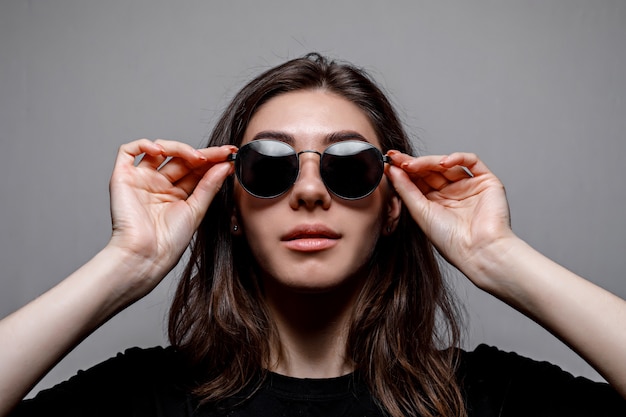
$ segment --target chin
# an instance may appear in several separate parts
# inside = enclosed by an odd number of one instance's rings
[[[308,282],[306,283],[293,283],[285,284],[285,286],[293,291],[293,292],[301,294],[309,294],[313,295],[318,294],[326,294],[343,287],[341,282],[329,283],[314,283]]]
[[[330,277],[320,277],[320,274],[311,273],[303,274],[297,277],[285,278],[273,278],[269,280],[277,287],[281,288],[282,291],[289,291],[298,294],[309,294],[313,295],[320,294],[327,294],[340,291],[340,292],[362,286],[361,274],[351,274],[341,277],[334,276]]]

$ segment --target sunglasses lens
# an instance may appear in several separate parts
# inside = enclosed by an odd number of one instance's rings
[[[246,191],[257,197],[266,198],[276,197],[287,191],[294,183],[298,174],[298,158],[293,148],[282,142],[270,140],[256,140],[245,145],[239,150],[236,162],[236,173],[240,183]]]
[[[382,178],[384,167],[382,156],[379,150],[367,142],[355,141],[347,141],[334,144],[326,149],[321,160],[321,173],[323,181],[331,192],[344,199],[359,199],[365,197],[375,190]]]

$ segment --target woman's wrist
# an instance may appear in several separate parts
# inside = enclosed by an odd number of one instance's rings
[[[117,299],[121,307],[131,304],[149,293],[160,281],[167,272],[160,274],[155,271],[155,260],[125,250],[113,244],[109,244],[104,248],[89,262],[94,264],[84,266],[93,268],[95,277],[101,277],[113,296]]]
[[[537,251],[524,241],[512,233],[508,236],[497,240],[485,247],[475,256],[470,268],[462,272],[478,287],[534,319],[541,321],[541,317],[549,306],[546,302],[546,297],[550,299],[550,294],[559,293],[571,280],[572,274]]]
[[[0,339],[6,342],[0,354],[0,362],[7,365],[3,370],[0,386],[3,402],[0,406],[0,414],[7,411],[14,404],[18,402],[47,371],[82,340],[118,312],[148,292],[139,285],[135,284],[145,280],[149,268],[145,262],[140,262],[133,256],[113,246],[107,246],[86,263],[68,277],[46,292],[20,309],[0,321]]]
[[[505,297],[507,292],[511,290],[511,286],[515,286],[515,281],[517,276],[514,272],[517,268],[518,262],[523,262],[525,258],[535,251],[528,244],[511,232],[510,234],[494,240],[490,243],[476,250],[463,265],[462,271],[476,286],[485,291],[500,297]]]

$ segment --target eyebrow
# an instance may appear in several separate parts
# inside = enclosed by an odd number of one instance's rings
[[[355,131],[345,130],[346,131],[341,131],[330,133],[332,134],[327,135],[326,140],[326,144],[330,144],[347,140],[357,140],[367,142],[369,142],[364,136],[359,133]]]
[[[293,136],[284,132],[276,131],[261,131],[255,135],[252,139],[252,141],[257,140],[265,139],[269,139],[278,140],[286,143],[292,145],[294,144],[295,140]]]
[[[356,131],[346,130],[333,132],[325,136],[324,143],[326,145],[348,140],[358,140],[366,142],[370,142],[362,135]],[[252,139],[252,141],[256,140],[267,139],[279,140],[293,146],[295,143],[295,139],[293,135],[280,131],[260,131]]]

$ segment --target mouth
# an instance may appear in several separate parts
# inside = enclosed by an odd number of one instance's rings
[[[328,249],[336,245],[341,237],[341,234],[323,225],[302,225],[293,229],[281,237],[281,240],[288,249],[300,252],[314,252]]]
[[[342,236],[330,228],[323,225],[302,225],[296,227],[285,234],[281,238],[282,241],[288,241],[300,239],[309,239],[313,238],[330,239],[338,239]]]

